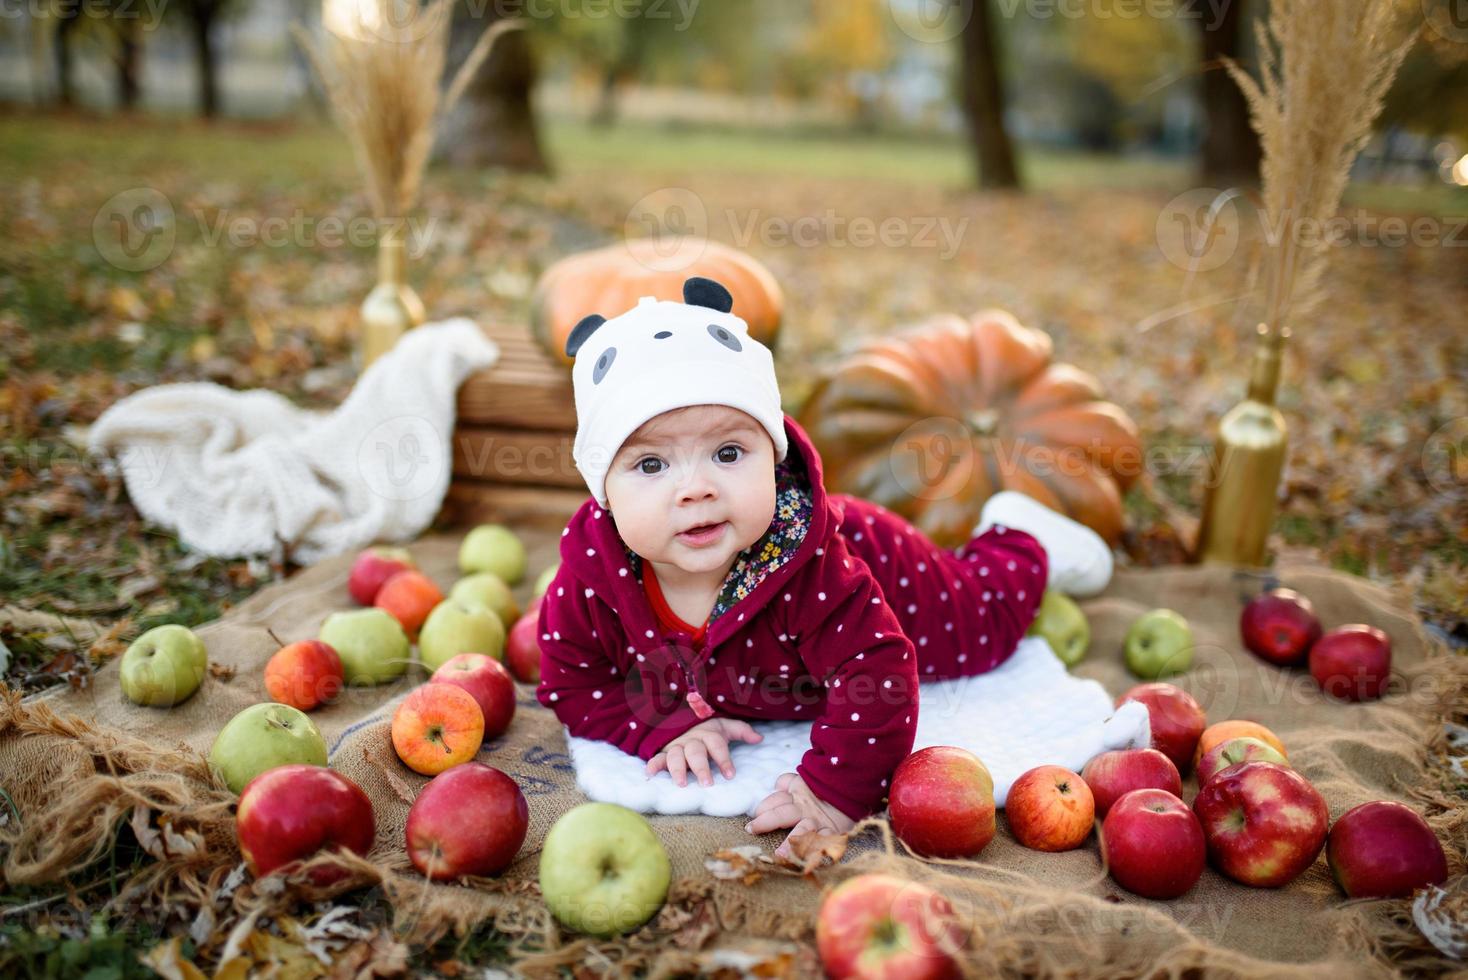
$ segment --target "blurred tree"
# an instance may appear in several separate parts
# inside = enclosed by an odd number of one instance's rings
[[[971,13],[959,34],[961,92],[977,167],[978,184],[985,188],[1020,188],[1020,181],[1011,140],[1004,120],[1005,102],[1000,64],[999,36],[994,27],[989,0],[973,0]]]
[[[890,67],[893,51],[888,36],[892,21],[884,4],[870,0],[818,0],[810,8],[795,49],[785,60],[784,73],[800,90],[823,95],[840,106],[863,127],[875,126],[874,77]]]
[[[1250,123],[1247,104],[1241,91],[1223,68],[1224,57],[1243,62],[1253,21],[1245,18],[1246,0],[1219,0],[1220,6],[1215,8],[1198,0],[1178,0],[1179,9],[1197,24],[1200,32],[1202,77],[1201,94],[1204,122],[1200,161],[1201,180],[1207,185],[1220,186],[1257,183],[1262,152],[1260,142]]]
[[[125,110],[135,107],[141,96],[141,79],[144,11],[136,0],[89,0],[85,5],[74,0],[57,0],[39,11],[37,23],[49,28],[54,59],[57,104],[70,108],[77,100],[75,68],[82,43],[100,52],[113,64],[116,104]]]
[[[198,108],[201,115],[211,119],[219,115],[222,108],[218,81],[219,67],[219,53],[216,47],[218,28],[225,20],[242,12],[250,0],[178,0],[164,6],[165,15],[181,18],[193,49],[198,90]]]
[[[141,100],[141,81],[143,46],[143,25],[137,4],[129,0],[113,0],[110,5],[108,22],[112,33],[112,54],[115,70],[115,94],[118,107],[126,112],[135,108]]]
[[[1069,17],[1065,22],[1065,46],[1058,56],[1064,61],[1039,72],[1047,82],[1061,86],[1066,95],[1071,125],[1081,143],[1090,149],[1113,150],[1123,141],[1150,138],[1155,141],[1163,127],[1167,101],[1175,94],[1171,82],[1196,59],[1196,30],[1173,16],[1109,16]]]
[[[661,3],[649,4],[641,0],[622,0],[627,17],[612,15],[608,12],[598,13],[594,0],[567,0],[557,16],[538,26],[550,49],[563,48],[578,72],[596,77],[598,100],[591,117],[592,124],[603,126],[611,125],[617,117],[618,96],[622,88],[642,75],[652,50],[662,38],[664,18],[658,15],[667,8]]]
[[[1451,135],[1468,141],[1468,42],[1468,32],[1447,34],[1428,26],[1405,60],[1388,95],[1382,115],[1382,123],[1415,128],[1431,136]],[[1420,0],[1431,24],[1452,25],[1452,5],[1458,0]],[[1412,0],[1414,8],[1419,0]]]
[[[80,5],[62,2],[51,5],[53,22],[52,39],[55,62],[56,84],[56,101],[60,107],[69,108],[75,104],[75,92],[73,72],[74,55],[73,46],[74,38],[82,24]]]
[[[618,115],[617,102],[623,88],[631,82],[752,93],[770,85],[777,51],[795,47],[786,26],[790,8],[777,6],[779,0],[743,0],[739,3],[678,3],[667,0],[622,0],[611,6],[604,0],[561,0],[555,16],[534,22],[536,49],[573,76],[598,88],[598,101],[592,118],[610,122]],[[617,9],[635,10],[636,16],[625,18],[613,15]]]
[[[535,54],[524,32],[516,29],[499,37],[482,67],[474,76],[456,105],[440,121],[435,149],[436,157],[447,165],[465,168],[501,167],[515,171],[544,173],[550,171],[541,146],[530,99],[536,76]],[[477,2],[454,4],[444,79],[452,78],[482,35],[493,23],[513,13],[511,4]]]

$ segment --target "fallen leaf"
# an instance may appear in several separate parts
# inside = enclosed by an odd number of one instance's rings
[[[124,638],[131,634],[132,620],[128,617],[124,617],[91,643],[87,651],[88,658],[94,662],[99,662],[119,655],[126,650],[128,644]]]
[[[794,860],[782,859],[790,866],[799,868],[802,873],[808,875],[824,864],[828,857],[833,864],[840,861],[845,852],[848,841],[848,834],[835,834],[807,833],[791,839],[789,844]]]
[[[176,936],[171,939],[154,946],[138,958],[141,962],[155,971],[166,980],[209,980],[209,978],[192,963],[183,958],[181,951],[182,936]]]
[[[774,864],[758,845],[742,845],[736,847],[717,851],[704,862],[706,868],[713,876],[722,880],[739,880],[746,885],[752,885],[762,877],[759,864]]]
[[[416,801],[416,795],[412,789],[397,772],[397,765],[395,761],[386,761],[375,748],[370,745],[364,749],[364,757],[378,767],[395,793],[401,801],[410,805]]]
[[[1423,935],[1433,946],[1446,955],[1455,959],[1468,958],[1468,879],[1460,876],[1446,888],[1430,886],[1417,896],[1412,905],[1413,920]]]
[[[160,817],[159,827],[155,828],[150,820],[151,810],[141,806],[133,806],[130,823],[132,831],[145,852],[156,859],[191,857],[199,853],[204,846],[203,837],[196,831],[187,827],[181,834],[173,828],[171,819],[166,816]]]

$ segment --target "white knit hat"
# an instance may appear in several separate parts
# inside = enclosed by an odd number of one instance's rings
[[[606,507],[605,478],[613,457],[626,439],[647,420],[672,409],[698,405],[723,405],[744,411],[761,424],[773,441],[776,461],[784,460],[788,448],[782,407],[771,350],[749,336],[746,321],[731,314],[732,299],[726,288],[711,280],[695,277],[684,282],[684,304],[642,297],[636,307],[609,320],[594,314],[583,319],[567,338],[566,353],[575,358],[572,375],[578,425],[572,456],[592,495],[602,507]]]

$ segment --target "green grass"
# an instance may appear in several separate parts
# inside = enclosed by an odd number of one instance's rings
[[[128,120],[16,115],[0,118],[0,173],[40,177],[79,166],[114,177],[159,177],[161,168],[191,175],[198,185],[216,181],[278,182],[287,185],[328,180],[356,183],[350,147],[340,134],[327,125],[307,122],[263,126],[232,122],[213,124],[162,117]]]
[[[557,173],[588,175],[612,172],[772,175],[821,179],[870,179],[965,190],[974,187],[973,164],[963,139],[882,134],[710,128],[626,122],[604,129],[574,119],[547,117],[541,120],[542,141]],[[330,124],[309,119],[268,124],[229,122],[211,126],[190,120],[163,118],[128,121],[17,116],[0,119],[0,177],[30,177],[78,162],[105,159],[108,176],[154,179],[186,173],[227,182],[255,182],[285,188],[304,180],[352,190],[358,183],[349,144]],[[1019,161],[1027,188],[1042,191],[1099,188],[1184,188],[1196,183],[1193,158],[1166,158],[1140,154],[1112,155],[1022,146]],[[1397,213],[1468,214],[1468,190],[1439,183],[1418,188],[1354,183],[1347,192],[1346,205]],[[435,178],[456,183],[482,179],[481,175],[437,174]]]
[[[557,167],[572,175],[627,170],[661,173],[676,171],[848,179],[854,178],[925,184],[959,190],[974,186],[973,165],[967,146],[959,139],[885,135],[710,129],[627,122],[605,130],[572,120],[548,120],[542,134]],[[1187,163],[1179,161],[1027,149],[1019,161],[1027,184],[1039,189],[1097,186],[1171,185],[1185,179]]]

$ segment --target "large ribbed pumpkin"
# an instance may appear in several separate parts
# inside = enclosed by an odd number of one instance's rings
[[[1123,532],[1122,492],[1140,473],[1143,453],[1135,424],[1122,409],[1104,400],[1096,378],[1068,364],[1051,364],[1052,342],[1047,334],[1021,325],[1007,312],[986,310],[967,320],[948,314],[898,334],[869,342],[843,359],[818,381],[799,418],[822,455],[828,488],[874,501],[906,517],[936,542],[951,548],[966,542],[986,500],[1001,489],[1019,490],[1090,526],[1111,543]]]
[[[634,239],[567,257],[549,267],[539,279],[531,299],[531,331],[550,354],[567,365],[573,361],[565,355],[565,340],[582,317],[595,313],[611,318],[632,308],[643,295],[681,303],[685,279],[695,276],[710,278],[726,286],[733,298],[732,313],[746,321],[750,336],[771,347],[777,335],[783,311],[783,295],[772,274],[758,260],[725,245],[701,239],[681,239],[670,247],[657,238]]]

